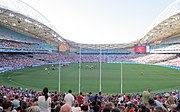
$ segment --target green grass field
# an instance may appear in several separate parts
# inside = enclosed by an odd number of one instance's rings
[[[123,93],[140,93],[148,88],[152,88],[152,92],[162,92],[176,90],[180,90],[180,70],[172,69],[159,66],[139,64],[122,64],[123,86]],[[26,68],[12,72],[0,73],[0,85],[4,85],[9,86],[26,88],[30,89],[42,90],[45,86],[49,88],[50,91],[58,91],[59,71],[59,66],[57,65],[54,66],[55,70],[52,70],[52,65],[45,65],[43,66]],[[121,64],[102,63],[102,71],[101,69],[102,77],[102,93],[119,93],[121,85],[120,79],[121,73]],[[81,74],[81,92],[86,93],[91,91],[95,93],[99,92],[100,82],[99,84],[100,76],[100,70],[99,63],[82,63]],[[60,86],[62,92],[66,92],[70,89],[72,89],[73,93],[78,93],[79,70],[78,64],[71,64],[67,67],[61,67],[60,72],[61,79]],[[91,69],[87,66],[92,66],[96,68]],[[46,67],[48,70],[45,70]],[[49,74],[48,73],[49,70]]]

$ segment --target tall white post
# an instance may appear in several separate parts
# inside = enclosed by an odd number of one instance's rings
[[[61,80],[61,76],[60,78],[61,74],[61,66],[59,61],[59,81],[58,88],[59,86],[58,90],[60,93],[61,87],[60,82]]]
[[[123,79],[122,74],[122,61],[121,63],[121,95],[123,92],[123,85],[122,80],[123,82],[122,77]]]
[[[102,72],[101,71],[102,67],[101,66],[101,45],[100,47],[100,86],[99,91],[103,90],[102,89],[101,86],[102,86],[101,82],[101,78]]]
[[[81,45],[80,43],[79,52],[80,53],[79,60],[79,90],[78,90],[80,94],[81,88]]]

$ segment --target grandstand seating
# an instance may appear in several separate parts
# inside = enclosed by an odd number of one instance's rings
[[[0,66],[1,68],[5,68],[7,70],[8,67],[10,70],[14,69],[18,69],[23,68],[27,66],[31,66],[36,64],[37,65],[45,64],[45,62],[42,62],[42,61],[27,57],[26,57],[23,55],[17,54],[1,53],[0,56],[0,63],[1,61]]]
[[[21,34],[13,31],[4,27],[0,26],[0,32],[1,30],[0,35],[0,39],[12,40],[17,41],[29,43],[37,43],[48,44],[44,41],[36,38],[34,38],[27,36]]]
[[[172,59],[173,57],[173,60],[176,56],[176,54],[150,54],[142,56],[132,59],[131,60],[131,61],[145,63],[155,63],[160,62],[166,60]]]
[[[41,52],[56,51],[57,51],[57,47],[55,46],[51,46],[46,43],[46,41],[38,39],[39,38],[34,38],[27,36],[21,34],[13,31],[4,27],[0,26],[0,47],[2,50],[0,51],[6,52],[4,51],[9,52],[7,51],[12,52],[39,52],[37,51]],[[3,49],[7,49],[8,50],[3,50]]]
[[[180,44],[167,44],[164,46],[159,48],[153,49],[150,50],[151,53],[180,53]]]
[[[128,52],[124,49],[105,49],[107,50],[101,49],[103,50],[97,49],[80,49],[82,50],[77,52],[77,53],[88,54],[99,54],[100,53],[105,54],[109,54],[107,53],[112,54],[121,54],[125,53],[126,54],[130,52]]]
[[[157,45],[153,45],[149,48],[152,49],[150,50],[157,49],[169,46],[169,44],[155,44]]]
[[[178,37],[168,38],[161,41],[161,44],[169,44],[176,43],[180,43],[180,36],[176,36]]]
[[[59,62],[64,63],[78,63],[79,61],[84,62],[106,62],[115,63],[124,62],[139,63],[154,64],[170,66],[180,66],[179,58],[175,56],[177,55],[175,54],[130,54],[112,55],[88,54],[82,54],[81,57],[81,61],[80,59],[80,55],[75,53],[48,53],[44,54],[40,53],[30,54],[26,54],[10,53],[12,54],[6,53],[1,53],[0,55],[0,59],[1,63],[0,64],[0,68],[2,68],[2,67],[6,70],[19,69],[27,66],[40,65],[51,63],[56,63],[58,64]]]
[[[180,66],[180,58],[179,57],[171,60],[167,60],[163,62],[158,63],[156,64],[163,65],[176,66]]]

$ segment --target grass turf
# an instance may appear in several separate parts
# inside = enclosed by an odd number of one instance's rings
[[[159,66],[152,65],[138,64],[122,64],[123,86],[123,93],[140,93],[148,88],[152,88],[152,92],[162,92],[176,90],[180,90],[180,70],[172,69]],[[59,71],[59,66],[57,65],[52,66],[51,64],[42,66],[26,68],[19,70],[11,72],[1,73],[0,76],[0,85],[4,85],[9,86],[26,88],[31,89],[41,90],[45,87],[48,87],[50,91],[58,91]],[[101,71],[102,75],[102,93],[120,93],[121,81],[120,83],[121,69],[121,64],[102,63],[102,67]],[[81,91],[85,93],[92,91],[94,93],[99,92],[100,82],[99,84],[100,78],[100,67],[99,63],[82,63],[81,70]],[[67,92],[70,88],[74,93],[78,93],[79,70],[79,64],[71,64],[67,67],[61,67],[60,72],[61,86],[61,92]],[[56,70],[52,70],[53,67]],[[44,69],[47,68],[47,70]],[[49,70],[49,75],[48,73]]]

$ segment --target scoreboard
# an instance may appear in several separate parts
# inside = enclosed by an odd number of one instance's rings
[[[138,44],[134,45],[134,52],[137,53],[149,53],[150,46],[148,45],[150,44]]]

